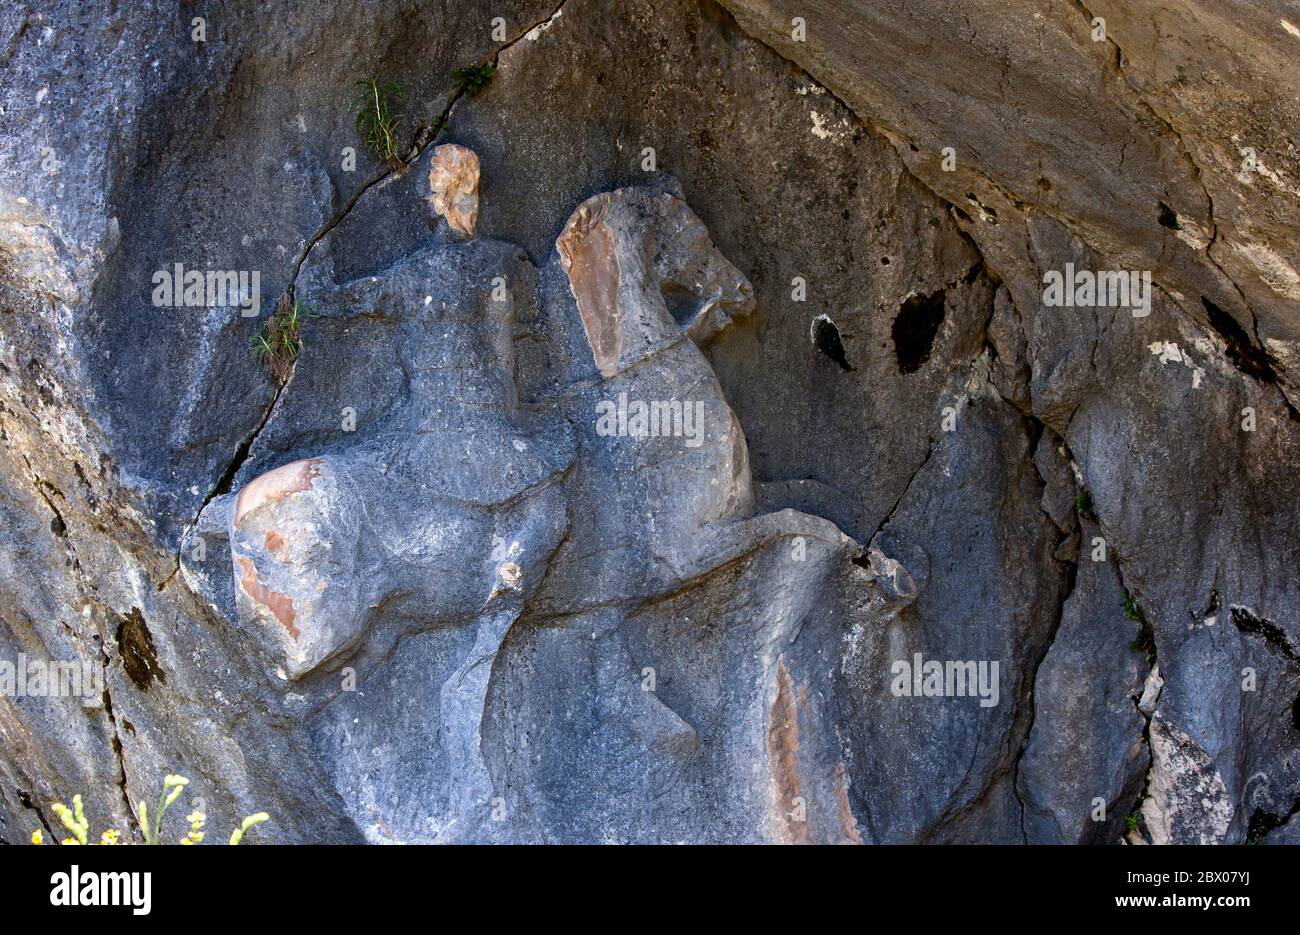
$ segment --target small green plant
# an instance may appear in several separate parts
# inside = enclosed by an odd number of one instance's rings
[[[1073,497],[1073,503],[1078,513],[1085,518],[1096,523],[1097,515],[1095,511],[1090,491],[1085,488]]]
[[[382,81],[372,77],[356,83],[358,93],[352,107],[356,112],[356,129],[362,136],[367,147],[396,171],[400,171],[406,167],[399,153],[400,144],[397,135],[397,128],[402,116],[397,110],[405,103],[406,95],[404,87],[396,81]]]
[[[497,65],[490,63],[480,65],[463,67],[453,71],[453,79],[461,92],[473,95],[485,87],[497,70]]]
[[[1139,624],[1139,632],[1131,648],[1144,654],[1149,665],[1156,661],[1156,647],[1153,630],[1141,607],[1129,592],[1125,591],[1123,608],[1124,616],[1128,619]]]
[[[184,776],[171,774],[164,777],[163,786],[151,823],[148,805],[143,799],[137,804],[138,824],[145,843],[151,845],[161,843],[163,819],[168,809],[179,797],[190,781]],[[74,795],[71,807],[61,803],[53,803],[50,807],[71,836],[59,842],[64,845],[87,845],[91,843],[90,823],[85,814],[81,794]],[[195,810],[188,815],[189,831],[178,842],[183,845],[200,844],[204,838],[205,815]],[[231,833],[229,845],[238,845],[248,830],[256,825],[269,820],[269,814],[258,812],[244,819],[239,827]],[[121,833],[113,828],[102,832],[98,841],[99,845],[118,845],[121,840]],[[46,844],[43,831],[37,829],[31,836],[32,844]]]
[[[295,299],[290,300],[287,294],[279,300],[273,313],[250,340],[253,356],[263,363],[280,382],[286,381],[294,363],[302,349],[301,329],[305,319],[315,317],[306,304]]]
[[[1126,831],[1133,832],[1138,829],[1139,822],[1137,814],[1133,813],[1125,817],[1124,824]]]

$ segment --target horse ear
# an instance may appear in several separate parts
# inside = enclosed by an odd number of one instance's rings
[[[604,377],[614,376],[622,349],[622,341],[618,289],[620,277],[617,234],[606,221],[612,195],[603,192],[587,200],[573,212],[556,242],[556,248],[569,283],[596,366]]]

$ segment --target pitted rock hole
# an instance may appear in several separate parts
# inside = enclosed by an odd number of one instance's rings
[[[915,372],[929,359],[935,338],[944,319],[946,290],[940,290],[935,293],[910,297],[903,304],[893,323],[892,334],[900,373],[906,374]]]
[[[820,352],[840,366],[845,372],[850,372],[855,369],[848,363],[838,327],[828,316],[822,315],[813,320],[811,330],[811,337],[814,344]]]

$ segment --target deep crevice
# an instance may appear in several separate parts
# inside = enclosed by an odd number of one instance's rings
[[[1037,714],[1036,691],[1039,672],[1058,637],[1066,604],[1076,590],[1079,566],[1077,554],[1071,562],[1055,558],[1069,534],[1056,528],[1056,523],[1043,507],[1041,491],[1046,489],[1047,482],[1038,469],[1034,454],[1047,427],[1032,415],[1022,413],[1003,398],[1002,403],[1022,415],[1021,421],[1027,436],[1029,462],[1041,487],[1038,504],[1051,526],[1061,532],[1052,554],[1052,559],[1061,567],[1061,586],[1051,631],[1048,635],[1040,656],[1032,662],[1026,684],[1025,703],[1029,710],[1023,737],[1012,764],[1012,790],[1021,810],[1020,827],[1022,840],[1028,843],[1028,834],[1025,823],[1027,808],[1021,794],[1020,781],[1022,762],[1029,745]],[[1075,526],[1080,528],[1076,510]]]
[[[16,789],[15,793],[22,807],[35,813],[40,821],[42,826],[47,834],[54,840],[54,832],[40,808],[35,803],[30,794],[20,789]]]
[[[1143,841],[1150,841],[1152,836],[1142,813],[1142,805],[1149,796],[1150,781],[1155,758],[1151,735],[1151,727],[1152,717],[1143,712],[1140,706],[1141,696],[1133,699],[1134,709],[1144,722],[1142,737],[1148,756],[1148,766],[1143,776],[1140,789],[1120,831],[1121,842],[1130,830],[1135,831]],[[1128,827],[1130,817],[1132,821],[1132,828]]]
[[[1269,647],[1291,662],[1300,664],[1300,652],[1293,648],[1284,630],[1272,621],[1257,615],[1244,607],[1232,606],[1230,613],[1231,621],[1239,631],[1261,637]]]
[[[1257,843],[1275,829],[1284,825],[1294,816],[1300,812],[1300,796],[1294,800],[1288,811],[1284,815],[1279,815],[1261,808],[1254,808],[1249,817],[1246,837],[1247,843]]]
[[[200,507],[195,519],[196,524],[198,516],[214,498],[230,493],[236,476],[247,460],[253,445],[267,423],[292,375],[285,383],[279,385],[275,394],[263,413],[257,424],[241,441],[226,468]]]
[[[1135,818],[1133,829],[1145,841],[1149,842],[1153,839],[1141,810],[1143,803],[1150,797],[1150,784],[1154,765],[1156,760],[1151,733],[1153,717],[1146,714],[1140,707],[1142,696],[1145,692],[1146,681],[1158,666],[1158,650],[1155,631],[1146,620],[1145,615],[1132,597],[1133,593],[1123,578],[1123,559],[1117,554],[1112,553],[1115,573],[1127,603],[1131,601],[1142,617],[1139,623],[1139,640],[1145,631],[1149,632],[1150,656],[1143,656],[1148,665],[1147,672],[1143,679],[1142,691],[1133,701],[1135,709],[1144,722],[1143,737],[1148,757],[1148,765],[1138,793],[1129,815]],[[1126,822],[1120,829],[1121,842],[1129,829]],[[1140,652],[1136,643],[1132,648]],[[1161,692],[1157,691],[1156,702]],[[1129,616],[1125,607],[1125,617]]]
[[[914,295],[904,301],[892,325],[892,335],[900,374],[914,373],[930,358],[934,341],[946,314],[946,288],[927,295]]]
[[[1234,317],[1208,298],[1202,297],[1201,303],[1213,328],[1226,344],[1226,352],[1230,361],[1246,374],[1264,382],[1273,384],[1277,382],[1276,374],[1265,352],[1254,344],[1246,331]]]
[[[117,721],[110,693],[106,685],[101,695],[105,714],[108,719],[112,732],[110,745],[117,762],[117,775],[115,783],[119,790],[125,809],[125,816],[134,817],[135,812],[130,799],[124,752]],[[106,651],[101,645],[101,653],[106,666],[110,661]],[[127,721],[126,726],[132,726]]]
[[[916,479],[928,464],[940,443],[932,437],[926,456],[911,475],[899,496],[893,503],[872,534],[863,541],[869,548],[877,536],[881,533],[891,520],[906,498]]]

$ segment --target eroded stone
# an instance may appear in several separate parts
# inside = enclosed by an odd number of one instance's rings
[[[446,219],[451,229],[463,236],[470,237],[474,235],[478,217],[479,205],[478,185],[480,172],[478,156],[469,148],[454,144],[443,144],[434,149],[428,172],[429,196],[434,212]]]

